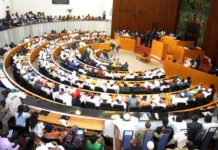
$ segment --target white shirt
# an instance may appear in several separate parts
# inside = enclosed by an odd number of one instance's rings
[[[26,126],[26,119],[30,117],[30,114],[26,112],[24,112],[18,117],[19,114],[16,112],[15,115],[16,125],[24,127]]]
[[[212,122],[210,123],[204,123],[202,124],[203,126],[204,131],[205,130],[209,130],[210,127],[218,127],[218,123]]]
[[[72,104],[72,96],[70,94],[66,93],[64,93],[64,94],[60,96],[60,98],[63,102],[64,103],[68,106],[71,106]]]
[[[101,94],[100,98],[104,100],[107,100],[106,103],[111,103],[112,101],[112,100],[111,96],[107,93],[101,93]]]
[[[34,128],[33,129],[29,128],[29,131],[32,132],[36,133],[38,136],[39,137],[41,138],[43,135],[43,130],[45,126],[44,126],[43,122],[38,122]]]
[[[137,118],[133,116],[132,115],[129,121],[125,121],[121,119],[117,119],[113,120],[114,126],[115,124],[118,128],[120,132],[120,138],[122,141],[123,137],[123,134],[125,130],[133,130],[135,132],[137,126],[139,121],[138,118]]]
[[[181,131],[181,129],[187,129],[187,123],[185,121],[179,122],[177,122],[173,120],[173,116],[169,116],[168,118],[170,126],[173,126],[171,127],[175,130],[174,131],[175,134]]]

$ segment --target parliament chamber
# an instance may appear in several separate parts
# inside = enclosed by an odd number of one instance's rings
[[[131,150],[198,149],[202,150],[213,149],[218,149],[218,97],[217,93],[218,85],[216,49],[215,32],[217,28],[210,22],[217,22],[215,19],[218,5],[218,0],[202,1],[169,0],[145,1],[135,0],[112,0],[105,2],[96,0],[92,3],[84,0],[79,1],[73,0],[45,2],[44,11],[31,5],[40,6],[33,0],[29,2],[25,0],[29,8],[22,10],[18,0],[12,2],[2,0],[0,4],[5,11],[0,13],[3,18],[0,23],[0,62],[1,66],[0,75],[0,150],[15,149],[27,150],[31,149],[44,150],[48,149],[85,150]],[[193,25],[192,30],[184,24],[188,29],[184,33],[179,30],[179,19],[184,5],[189,3],[199,5],[208,6],[208,18],[204,28],[205,33],[197,32],[197,27]],[[97,6],[95,11],[82,4],[87,3],[92,7]],[[168,9],[163,14],[160,10],[163,6]],[[199,24],[195,21],[188,20],[187,23]],[[213,26],[214,32],[209,28]],[[74,9],[68,9],[70,5]],[[198,40],[203,37],[203,41]],[[155,12],[150,8],[154,8]]]

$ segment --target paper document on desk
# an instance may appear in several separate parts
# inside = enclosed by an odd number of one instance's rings
[[[63,119],[60,119],[59,122],[66,127],[69,125],[67,120]]]

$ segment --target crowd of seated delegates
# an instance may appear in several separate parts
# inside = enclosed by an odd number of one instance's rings
[[[172,92],[177,87],[173,87],[177,85],[170,83],[166,80],[156,80],[153,82],[147,82],[139,84],[131,84],[129,87],[126,83],[122,86],[117,84],[112,81],[101,80],[101,79],[97,80],[92,78],[88,79],[87,77],[83,83],[79,82],[81,78],[81,76],[79,76],[75,70],[72,72],[67,72],[57,67],[55,67],[55,64],[48,59],[50,57],[45,55],[46,51],[49,56],[51,52],[47,46],[47,48],[39,53],[39,62],[40,68],[43,68],[43,71],[39,71],[45,74],[45,71],[49,73],[49,77],[56,78],[60,81],[69,85],[75,85],[77,81],[78,83],[79,81],[78,87],[82,88],[85,86],[94,91],[96,87],[101,87],[102,91],[106,93],[107,89],[111,89],[118,93],[127,93],[125,94],[132,93],[143,93],[143,88],[144,86],[145,90],[150,88],[151,92],[149,93],[156,93],[152,91],[154,90],[152,89],[157,89],[157,93],[162,91],[163,93],[167,89],[171,90],[169,89],[172,87]],[[178,82],[178,84],[179,84],[177,88],[182,89],[181,87],[184,86],[184,89],[190,87],[190,79],[183,80],[175,78],[173,82]],[[89,72],[87,72],[87,75],[96,76],[100,77],[104,75],[104,73],[101,69],[96,72],[92,70]],[[64,56],[61,55],[62,60]],[[170,84],[172,84],[173,85],[170,88]],[[114,86],[116,84],[119,86]],[[161,88],[158,90],[159,86]],[[70,53],[70,55],[72,54],[74,53]],[[78,71],[80,72],[79,68]],[[47,77],[47,73],[46,74]]]
[[[4,30],[9,28],[14,27],[25,25],[33,24],[37,23],[52,22],[61,21],[78,20],[105,20],[100,16],[96,17],[92,16],[89,14],[86,16],[72,16],[66,15],[68,16],[64,16],[58,15],[60,16],[45,15],[44,12],[40,12],[34,13],[31,11],[28,12],[24,14],[19,15],[17,12],[14,14],[7,13],[5,18],[1,20],[0,21],[0,30]]]
[[[24,73],[22,76],[24,75],[24,78],[27,78],[25,79],[36,88],[38,88],[42,90],[48,94],[52,94],[52,90],[53,92],[53,95],[57,94],[58,96],[63,98],[62,101],[68,105],[72,105],[72,98],[67,91],[72,91],[71,94],[73,94],[79,90],[77,90],[68,88],[64,89],[66,87],[62,88],[56,88],[57,91],[55,91],[55,84],[49,83],[47,83],[45,84],[46,81],[39,76],[36,75],[36,73],[32,72],[32,70],[24,65],[25,66],[20,66],[23,67],[25,68],[20,68],[22,71],[20,72]],[[123,105],[125,109],[126,108],[125,103],[126,102],[122,101],[123,97],[118,95],[117,97],[117,101],[115,103],[119,104],[117,105]],[[97,108],[99,105],[99,98],[98,100],[99,95],[96,95],[89,98],[92,100],[97,103],[96,106]],[[18,68],[20,67],[19,61],[24,61],[20,59],[19,58],[16,54],[13,58],[13,61],[15,61]],[[154,102],[153,104],[162,106],[160,105],[165,104],[160,100],[159,99],[158,101],[158,96],[155,97],[157,100],[154,100],[155,104]],[[90,96],[88,95],[89,94],[81,96],[81,97],[80,101],[84,102],[87,98],[86,97],[84,101],[82,98],[83,97]],[[27,51],[26,49],[25,52],[20,51],[24,54],[28,52]],[[128,87],[124,86],[124,89],[129,89]],[[28,71],[30,71],[30,74],[27,74]],[[174,83],[172,86],[175,87]],[[87,93],[83,93],[80,95],[85,94]],[[24,71],[26,70],[24,69],[30,69],[28,70]],[[27,75],[25,76],[24,74],[25,74]],[[50,88],[53,88],[53,90],[52,89]],[[35,80],[34,78],[35,76]],[[38,86],[37,84],[38,82]],[[44,94],[43,96],[45,96]],[[37,80],[39,81],[36,81]]]
[[[41,51],[39,54],[39,63],[41,67],[45,69],[44,71],[44,73],[46,69],[53,78],[57,77],[61,80],[59,81],[65,82],[72,85],[73,83],[74,85],[77,80],[78,82],[80,77],[76,71],[78,71],[78,72],[86,75],[91,76],[103,77],[105,73],[106,72],[100,69],[96,71],[93,69],[90,70],[86,73],[83,69],[79,68],[80,67],[79,63],[74,63],[75,66],[69,65],[70,67],[74,67],[74,69],[72,73],[69,73],[59,68],[55,68],[53,63],[42,58],[46,58],[46,59],[50,56],[46,57],[45,51]],[[90,86],[90,89],[94,90],[96,86],[102,87],[103,91],[107,92],[107,88],[113,87],[113,85],[112,81],[104,82],[101,80],[91,79],[87,79],[86,77],[86,80],[84,84],[82,85]],[[160,80],[161,83],[157,80],[156,79],[154,84],[156,85],[157,88],[160,84],[162,84],[164,85],[162,86],[161,87],[163,91],[165,85],[166,89],[168,86],[168,84],[165,79],[163,82]],[[148,85],[146,85],[150,83],[146,83],[145,86],[146,87],[151,87],[151,91],[154,87],[153,86],[155,85],[152,84]],[[65,55],[61,55],[64,53],[61,53],[60,58],[62,60],[65,58],[66,54]],[[124,78],[132,78],[129,76],[134,76],[131,74],[126,74],[128,75]],[[74,53],[69,51],[70,59],[73,54]],[[138,85],[134,85],[131,87],[136,87],[140,88],[142,87]],[[123,93],[131,93],[130,89],[129,91],[127,91],[123,90],[124,91]],[[185,82],[187,82],[190,84],[190,78],[189,80],[185,80]],[[47,50],[49,56],[50,53],[49,50]],[[115,91],[119,92],[119,88]],[[140,93],[140,91],[135,91],[138,93]],[[75,65],[76,66],[78,66],[77,70],[76,68]],[[70,50],[70,47],[67,48]],[[68,51],[67,49],[66,47],[66,51]],[[122,91],[122,89],[121,88],[121,93]],[[187,86],[188,88],[189,86],[189,85]],[[72,78],[71,76],[72,74]],[[107,83],[107,87],[106,85]]]
[[[170,95],[171,99],[171,104],[180,108],[181,109],[187,108],[186,107],[186,106],[190,107],[202,105],[206,104],[212,101],[214,97],[215,91],[214,85],[212,84],[207,88],[206,88],[202,86],[198,86],[198,87],[188,91],[183,91],[179,93],[173,94]]]
[[[39,76],[33,71],[28,67],[25,67],[25,64],[21,69],[22,75],[24,79],[36,89],[34,91],[39,93],[39,90],[44,91],[44,93],[41,92],[42,96],[46,97],[46,95],[52,95],[54,100],[58,99],[62,101],[62,103],[64,103],[71,106],[75,101],[79,101],[80,103],[84,103],[91,102],[95,104],[95,107],[99,107],[101,103],[106,103],[104,102],[111,104],[111,106],[117,105],[121,105],[125,109],[127,109],[127,104],[125,101],[124,97],[118,95],[116,99],[118,99],[112,103],[112,99],[110,95],[106,93],[100,94],[102,95],[92,93],[90,92],[83,92],[79,89],[72,88],[63,86],[64,85],[57,86],[51,82],[47,82],[46,80]],[[155,98],[154,96],[154,101],[153,105],[160,105],[164,104],[160,99],[158,102],[159,97],[157,95]],[[19,63],[15,63],[18,65],[19,67]],[[26,70],[26,72],[24,68],[28,69]],[[28,88],[31,89],[31,87]]]
[[[16,44],[13,42],[12,42],[8,45],[9,44],[5,44],[5,46],[1,48],[0,49],[0,57],[3,57],[4,54],[8,52],[15,47],[16,47]]]
[[[186,59],[186,61],[184,62],[184,66],[187,67],[199,70],[201,62],[200,57],[201,56],[198,56],[194,59],[190,59],[192,58]],[[213,75],[218,76],[218,67],[214,65],[212,67],[208,72],[208,73]]]
[[[70,132],[64,129],[61,130],[57,128],[50,124],[45,124],[38,120],[39,115],[38,112],[32,111],[27,106],[22,104],[22,99],[26,99],[26,94],[22,92],[18,91],[18,89],[8,89],[4,87],[0,87],[1,92],[0,95],[1,99],[0,100],[0,110],[1,108],[0,115],[1,124],[0,131],[0,150],[30,150],[39,149],[37,150],[45,149],[51,147],[57,147],[62,150],[67,149],[65,150],[70,150],[74,148],[80,149],[87,148],[93,148],[97,150],[101,150],[104,147],[106,147],[103,136],[99,135],[101,134],[95,135],[94,134],[86,139],[76,133],[78,132],[78,126],[73,126]]]
[[[23,64],[20,69],[20,71],[21,75],[26,82],[22,81],[20,81],[22,85],[28,87],[29,90],[33,90],[34,92],[35,93],[40,95],[44,97],[48,97],[51,99],[52,96],[55,101],[58,101],[70,106],[78,102],[79,104],[83,103],[86,104],[87,102],[91,102],[95,104],[95,107],[99,107],[102,103],[109,103],[113,108],[114,106],[115,105],[119,105],[123,106],[123,109],[127,109],[126,97],[118,95],[117,95],[116,99],[117,100],[112,102],[112,96],[106,93],[99,94],[95,94],[91,92],[83,92],[79,89],[68,87],[63,86],[65,85],[55,85],[54,83],[50,82],[49,82],[38,75],[31,69],[30,69],[28,63],[26,66]],[[161,96],[155,95],[157,96],[152,97],[152,100],[151,105],[155,106],[159,106],[166,107],[166,105],[162,99]],[[16,63],[17,67],[18,66],[20,65],[18,60],[23,61],[17,56],[16,55],[17,59],[13,58]],[[28,84],[25,83],[27,82]]]
[[[169,137],[167,140],[166,148],[185,148],[192,149],[199,148],[205,135],[209,130],[212,126],[213,127],[217,128],[210,143],[216,143],[218,136],[218,122],[216,121],[212,121],[212,116],[208,114],[205,116],[203,121],[198,121],[199,116],[195,115],[194,115],[191,122],[188,122],[183,120],[183,116],[180,114],[176,115],[172,113],[169,113],[168,117],[163,118],[162,121],[162,125],[157,127],[153,127],[154,125],[155,124],[149,121],[146,121],[145,126],[145,128],[139,128],[138,125],[138,120],[136,117],[124,114],[122,119],[115,119],[113,122],[118,128],[120,132],[120,139],[122,143],[123,138],[123,134],[125,130],[131,130],[134,132],[134,136],[130,142],[132,147],[128,150],[138,150],[142,149],[144,138],[147,134],[152,134],[152,140],[147,142],[145,146],[146,147],[151,150],[157,148],[157,145],[159,145],[159,140],[163,137],[163,133],[167,131],[169,133]],[[205,133],[203,134],[200,133]]]
[[[78,54],[78,52],[76,56],[80,61],[84,62],[84,63],[94,67],[100,68],[104,70],[108,70],[106,69],[112,70],[117,69],[115,68],[119,67],[121,68],[117,70],[126,71],[128,71],[128,64],[126,61],[124,64],[118,63],[120,62],[109,63],[103,62],[96,59],[93,55],[93,50],[90,49],[92,48],[85,48],[87,49],[83,50],[82,54]],[[106,59],[108,59],[108,55],[106,55],[103,53],[102,52],[101,58]]]
[[[109,56],[108,53],[109,51],[108,50],[104,50],[99,56],[98,58],[101,60],[107,60],[105,61],[109,60]]]
[[[39,92],[38,91],[37,89],[41,89],[43,91],[48,95],[53,95],[54,100],[56,97],[56,96],[60,99],[62,99],[62,102],[68,105],[72,105],[72,97],[68,94],[70,94],[69,91],[75,91],[74,90],[69,88],[63,89],[65,88],[60,88],[60,91],[58,87],[56,90],[58,91],[55,91],[55,84],[48,82],[46,82],[46,80],[37,75],[35,72],[28,67],[30,65],[24,63],[25,65],[20,67],[24,67],[17,70],[17,71],[19,70],[22,74],[22,75],[27,82],[31,84],[35,89],[36,87],[35,91]],[[20,61],[23,63],[22,61],[24,60],[20,59],[16,54],[13,58],[13,62],[14,60],[17,68],[18,65],[18,69],[19,68],[20,64],[19,65]],[[123,97],[119,98],[121,96],[118,96],[117,100],[118,104],[127,105],[122,101]],[[25,54],[27,51],[25,50],[26,52],[22,52],[21,50],[21,53]],[[124,86],[124,90],[129,88]],[[43,94],[41,95],[45,96],[47,95]],[[96,105],[97,108],[100,105]],[[93,97],[90,99],[93,100]],[[15,74],[15,78],[17,77]],[[71,92],[72,95],[73,92]],[[100,102],[98,101],[97,101],[98,103]],[[126,108],[126,106],[123,107]],[[28,72],[29,70],[29,74]],[[158,104],[157,102],[156,104]],[[28,66],[25,66],[26,65]]]
[[[152,43],[153,38],[154,39],[159,40],[161,37],[162,36],[166,34],[166,31],[164,29],[160,28],[158,30],[154,29],[150,31],[149,30],[144,34],[136,32],[132,32],[124,30],[118,31],[116,32],[119,36],[130,37],[134,39],[138,37],[142,38],[141,39],[141,43],[145,43],[146,48],[147,47],[151,47]]]
[[[80,61],[84,62],[84,63],[94,67],[103,69],[104,70],[110,69],[112,67],[113,70],[115,66],[116,67],[121,66],[121,70],[127,70],[128,68],[128,64],[126,63],[125,62],[122,66],[120,63],[116,63],[104,62],[100,61],[94,56],[93,51],[89,46],[88,48],[84,49],[81,54],[77,49],[75,55],[76,56],[73,56],[68,54],[72,53],[71,52],[67,50],[66,52],[64,47],[62,51],[61,52],[60,59],[62,63],[64,60],[71,59],[71,60],[73,59],[69,57],[77,57]],[[106,52],[104,52],[100,54],[101,59],[108,60],[109,58],[109,57]],[[79,47],[84,46],[87,44],[82,44],[85,42],[81,41],[80,41],[78,45]]]
[[[128,74],[119,72],[120,71],[115,71],[111,70],[111,71],[106,70],[106,67],[103,65],[97,65],[103,70],[104,74],[103,78],[109,78],[115,80],[123,80],[121,79],[130,80],[143,80],[150,79],[161,78],[165,76],[165,72],[162,68],[151,70],[144,71],[138,72],[133,72],[135,73],[129,72]],[[74,55],[71,55],[75,50],[69,50],[68,46],[67,48],[63,47],[61,51],[60,58],[60,64],[64,67],[73,71],[74,70],[82,70],[78,72],[80,72],[84,74],[88,74],[88,72],[93,71],[98,71],[95,69],[90,68],[92,67],[87,67],[83,64],[80,63],[76,60]],[[77,50],[76,49],[75,55],[76,55],[78,59],[81,58],[81,53]],[[125,70],[128,69],[128,63],[124,63],[121,69]],[[85,51],[84,53],[86,53]]]

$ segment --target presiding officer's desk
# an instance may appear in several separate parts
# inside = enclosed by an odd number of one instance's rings
[[[135,39],[132,38],[127,36],[119,36],[115,31],[114,35],[114,39],[116,43],[120,45],[121,48],[127,50],[131,51],[135,51],[136,46],[140,44],[140,38],[138,37]]]
[[[204,55],[204,51],[200,49],[196,48],[191,49],[187,47],[194,47],[194,42],[192,41],[183,41],[177,40],[173,37],[167,36],[162,36],[160,40],[160,41],[153,40],[152,44],[151,53],[152,56],[160,60],[163,60],[169,56],[167,55],[172,55],[173,58],[171,59],[176,60],[180,63],[183,63],[186,57],[194,59],[195,58],[198,56],[200,56],[201,60],[203,59]]]

